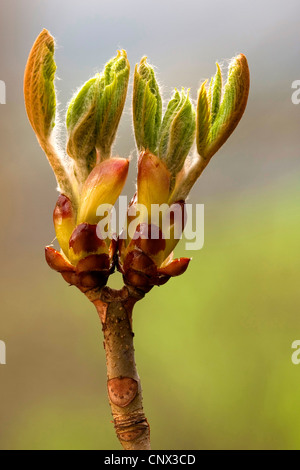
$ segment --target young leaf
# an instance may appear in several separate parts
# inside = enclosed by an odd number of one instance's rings
[[[83,183],[96,163],[96,159],[95,150],[97,134],[97,109],[98,91],[100,79],[100,74],[91,79],[84,84],[79,93],[74,96],[69,105],[66,118],[66,123],[68,132],[67,153],[77,162],[77,177]],[[90,160],[89,156],[91,155],[95,156]]]
[[[155,76],[153,68],[147,63],[147,58],[143,57],[139,65],[136,65],[135,69],[133,91],[133,119],[136,143],[140,152],[143,149],[155,152],[158,144],[158,137],[160,129],[162,117],[162,102],[158,85]]]
[[[222,100],[221,101],[222,90],[222,80],[220,68],[217,63],[217,71],[215,76],[211,81],[208,94],[206,92],[204,83],[199,90],[197,110],[197,125],[196,140],[198,153],[203,159],[208,160],[213,156],[226,141],[232,133],[241,119],[246,107],[249,91],[249,70],[246,57],[242,54],[231,60],[229,68],[227,81],[225,86]]]
[[[189,152],[192,146],[195,135],[196,120],[195,117],[195,111],[189,97],[189,92],[185,93],[183,89],[180,94],[176,89],[173,96],[169,103],[162,123],[159,144],[158,155],[165,163],[174,176],[180,171]]]
[[[54,39],[45,28],[37,38],[33,46],[29,55],[25,71],[24,80],[24,94],[26,111],[30,122],[40,144],[45,153],[54,172],[61,191],[72,200],[76,206],[76,190],[73,179],[65,165],[63,158],[60,156],[51,139],[52,131],[55,125],[56,105],[56,100],[54,84],[54,78],[56,69],[56,65],[54,59]]]
[[[127,57],[126,50],[118,51],[117,56],[109,61],[105,67],[104,71],[101,75],[99,85],[99,90],[97,108],[97,132],[96,147],[99,151],[102,160],[110,156],[112,146],[123,110],[126,98],[130,71],[130,66]]]
[[[197,150],[200,158],[194,159],[192,163],[185,173],[178,174],[170,199],[170,202],[186,198],[192,187],[207,165],[212,157],[226,141],[232,133],[238,124],[245,110],[248,98],[250,82],[249,70],[246,57],[241,54],[231,60],[229,68],[227,80],[222,97],[222,81],[220,69],[217,63],[217,71],[215,76],[211,81],[207,92],[206,88],[207,80],[202,84],[198,93],[197,112],[196,138]]]
[[[55,124],[56,102],[54,83],[54,78],[56,70],[56,65],[54,59],[54,39],[45,28],[37,38],[31,51],[28,60],[25,71],[24,82],[24,90],[25,104],[28,118],[38,138],[42,141],[49,138]]]
[[[77,162],[76,174],[81,186],[97,163],[97,152],[99,162],[111,156],[111,149],[126,99],[130,68],[125,51],[119,51],[116,57],[110,60],[106,65],[102,73],[97,75],[86,82],[80,90],[72,99],[67,112],[66,123],[68,131],[68,139],[67,148],[68,154]]]
[[[222,77],[220,68],[217,62],[216,67],[217,65],[217,70],[215,76],[213,80],[211,91],[211,123],[213,124],[218,113],[220,107],[222,91]]]
[[[207,93],[206,88],[207,80],[201,86],[198,95],[197,111],[196,140],[197,144],[197,148],[199,155],[203,155],[207,146],[207,141],[210,129],[211,123],[210,105],[209,101],[209,97]]]

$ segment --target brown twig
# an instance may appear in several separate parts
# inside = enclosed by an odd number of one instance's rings
[[[141,382],[137,372],[134,355],[132,323],[132,311],[136,302],[144,297],[144,293],[137,289],[132,289],[125,287],[119,291],[104,287],[104,289],[86,292],[87,297],[94,303],[101,320],[104,337],[104,346],[106,355],[108,396],[117,436],[124,450],[150,450],[150,427],[143,411]]]

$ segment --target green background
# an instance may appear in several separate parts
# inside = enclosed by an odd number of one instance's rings
[[[136,358],[143,386],[145,410],[150,423],[153,449],[300,449],[300,367],[292,364],[292,342],[300,338],[299,291],[300,260],[299,255],[300,206],[299,119],[300,107],[292,104],[292,82],[300,78],[298,21],[300,10],[299,1],[192,1],[116,1],[112,4],[97,0],[83,2],[1,0],[0,10],[1,78],[7,85],[7,104],[0,106],[0,146],[1,280],[0,337],[7,345],[7,366],[0,366],[0,449],[116,449],[120,446],[114,434],[106,393],[106,373],[101,328],[96,312],[81,293],[70,287],[44,263],[43,247],[53,241],[52,212],[57,197],[54,178],[27,120],[23,106],[22,81],[27,56],[35,38],[44,26],[57,38],[58,87],[62,123],[67,102],[76,88],[102,67],[118,48],[126,48],[132,67],[145,53],[156,66],[166,102],[174,87],[189,86],[194,101],[200,81],[214,74],[216,60],[224,62],[240,51],[247,55],[251,73],[251,91],[246,113],[234,134],[214,158],[192,192],[189,202],[205,204],[205,246],[200,252],[185,252],[183,242],[176,248],[176,255],[193,257],[187,274],[151,291],[137,306],[134,315]],[[123,194],[133,195],[136,156],[131,121],[131,87],[113,153],[132,157],[130,176]],[[113,284],[121,283],[117,273]]]

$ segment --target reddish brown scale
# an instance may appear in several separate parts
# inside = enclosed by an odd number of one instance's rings
[[[53,213],[53,221],[58,220],[56,219],[72,218],[74,214],[73,215],[73,210],[72,205],[70,199],[66,196],[62,194],[61,194],[58,199]]]
[[[71,285],[78,286],[79,288],[80,281],[79,276],[74,272],[61,272],[61,274],[63,278],[67,283]]]
[[[97,235],[96,228],[97,230],[97,225],[91,225],[86,223],[82,223],[75,228],[71,236],[69,243],[70,248],[72,248],[75,254],[79,254],[82,252],[92,253],[97,251],[100,247],[106,247],[105,241],[101,240]]]
[[[112,260],[116,254],[118,246],[118,241],[114,238],[113,237],[109,246],[109,258]]]
[[[166,275],[157,275],[155,279],[154,285],[159,286],[164,285],[170,278],[170,276]]]
[[[143,223],[138,225],[135,233],[135,237],[139,236],[139,238],[133,239],[130,245],[134,245],[139,248],[145,253],[150,256],[153,255],[153,256],[157,255],[160,251],[164,251],[166,244],[165,240],[163,236],[162,232],[159,227],[149,224]],[[155,238],[151,239],[151,234]]]
[[[167,265],[165,267],[161,268],[158,269],[158,273],[169,276],[173,277],[178,276],[184,273],[186,270],[189,264],[190,260],[190,258],[180,258],[172,261]]]
[[[90,288],[100,288],[106,285],[109,273],[102,272],[98,272],[94,271],[96,272],[85,272],[81,273],[78,275],[79,281],[79,283],[81,287]]]
[[[85,258],[80,260],[77,265],[76,268],[77,273],[79,274],[83,272],[92,271],[106,271],[108,274],[110,267],[110,263],[109,256],[106,254],[102,254],[98,255],[90,255]]]
[[[48,264],[50,268],[58,272],[74,272],[75,270],[73,266],[57,251],[53,248],[49,246],[45,247],[45,257]]]
[[[149,277],[140,272],[138,272],[134,270],[128,270],[124,275],[124,282],[129,285],[140,288],[143,287],[149,287],[153,285],[151,282]]]
[[[138,250],[133,250],[127,255],[123,266],[123,271],[126,273],[129,269],[137,271],[142,273],[148,276],[156,276],[157,268],[154,262],[146,255],[142,252]]]

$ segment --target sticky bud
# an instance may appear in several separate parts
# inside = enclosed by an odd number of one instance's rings
[[[142,57],[140,64],[135,67],[133,91],[133,121],[136,141],[139,152],[144,149],[155,153],[158,145],[158,137],[161,125],[162,117],[162,100],[160,94],[159,87],[156,80],[153,68],[147,63],[147,57]]]

